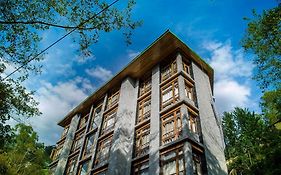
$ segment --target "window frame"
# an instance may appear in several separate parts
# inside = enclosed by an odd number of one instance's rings
[[[182,116],[179,106],[171,111],[161,116],[161,141],[162,145],[172,142],[178,139],[182,136],[183,129]],[[163,132],[166,130],[167,130],[164,126],[168,124],[166,123],[170,123],[173,122],[172,125],[173,130],[172,130],[168,132]],[[180,128],[178,123],[180,120]]]
[[[111,108],[117,104],[118,104],[120,96],[119,90],[113,93],[109,96],[108,96],[107,100],[106,107],[107,110]],[[116,98],[115,97],[117,98],[113,101],[112,100],[112,99]]]
[[[171,76],[177,73],[177,62],[175,58],[174,60],[173,60],[166,65],[162,67],[160,72],[161,82],[165,81],[166,80],[171,77],[173,77]]]
[[[182,61],[183,71],[188,74],[191,75],[191,62],[186,60],[183,58]]]
[[[94,162],[94,166],[97,166],[103,163],[104,162],[108,161],[110,154],[110,150],[111,148],[113,135],[112,134],[106,137],[101,140],[98,141],[97,150]],[[102,160],[101,157],[101,149],[106,149],[104,148],[108,147],[108,152],[107,150],[106,156],[102,157]],[[108,139],[108,143],[106,145],[104,144]]]
[[[93,132],[91,133],[86,136],[83,150],[82,155],[83,158],[87,158],[88,157],[92,155],[90,154],[93,154],[96,142],[96,136],[97,132]],[[93,142],[89,149],[90,149],[89,153],[87,153],[87,150],[90,137],[93,137]]]
[[[66,170],[65,169],[66,174],[71,175],[71,174],[74,175],[74,171],[76,167],[78,160],[78,154],[77,154],[73,156],[68,159]],[[71,168],[70,170],[70,163],[72,167]],[[69,171],[72,170],[71,172]]]
[[[74,141],[73,141],[71,149],[71,152],[75,152],[80,149],[83,144],[84,139],[83,139],[85,131],[85,129],[84,129],[79,132],[75,133]],[[81,142],[79,145],[77,142],[79,141]],[[78,145],[77,147],[77,143]]]
[[[134,146],[135,157],[138,157],[148,154],[149,150],[150,142],[150,124],[147,124],[143,126],[137,129],[136,128],[135,137],[135,142]],[[144,136],[147,136],[148,141],[147,142],[143,144],[144,143],[139,143],[142,144],[138,146],[138,141],[139,141],[143,142],[144,140]]]
[[[147,157],[146,159],[138,160],[132,164],[132,175],[142,175],[140,174],[141,172],[139,171],[145,170],[143,169],[147,170],[148,174],[149,172],[149,160]],[[142,169],[142,166],[147,163],[148,164],[147,167],[146,167]],[[137,168],[137,172],[136,170]]]
[[[177,100],[178,102],[180,98],[179,91],[179,87],[178,78],[173,79],[171,82],[170,82],[164,85],[160,88],[160,93],[161,97],[160,99],[161,109],[163,109],[177,102]],[[163,97],[165,93],[166,92],[170,93],[170,91],[171,91],[172,95],[171,97],[164,101],[163,102]],[[168,89],[172,89],[170,90]],[[177,92],[176,90],[177,88]]]
[[[89,113],[87,113],[87,114],[80,118],[79,123],[78,130],[86,126],[87,124],[87,122],[89,118]]]
[[[190,131],[190,132],[195,134],[200,133],[199,126],[200,128],[199,123],[199,115],[195,112],[191,110],[188,107],[188,127]]]
[[[87,159],[85,160],[79,164],[78,169],[77,175],[81,175],[83,165],[86,163],[88,163],[87,171],[85,175],[89,175],[91,171],[91,159]]]
[[[104,113],[102,124],[101,136],[102,135],[109,132],[113,130],[116,122],[117,110],[117,108],[114,109],[110,111],[105,114]],[[110,121],[110,119],[113,119],[113,123],[112,124],[108,126],[108,121]]]
[[[147,120],[148,119],[150,119],[151,113],[151,95],[148,96],[144,98],[139,101],[138,100],[138,105],[137,118],[136,122],[137,124]],[[149,103],[149,109],[148,111],[144,113],[144,110],[147,103]]]
[[[176,162],[176,174],[174,175],[179,175],[180,171],[179,170],[180,166],[179,168],[179,162],[182,157],[183,161],[183,174],[187,173],[186,172],[185,161],[186,161],[184,155],[185,155],[184,153],[183,144],[179,144],[181,145],[178,145],[166,150],[161,153],[160,154],[160,175],[164,175],[163,168],[166,163],[167,165],[167,162],[170,162],[175,160]],[[176,154],[174,157],[167,159],[169,160],[164,160],[164,156],[170,153],[171,154],[172,152],[176,152]],[[180,153],[181,150],[182,152],[182,154],[178,154]]]
[[[89,130],[91,131],[92,130],[96,129],[98,127],[95,122],[95,120],[98,116],[102,117],[102,111],[103,103],[102,102],[100,103],[94,108],[92,116]],[[100,113],[98,114],[96,114],[97,109],[99,109],[100,107]]]
[[[146,94],[151,91],[152,85],[152,80],[150,76],[149,78],[145,79],[147,80],[141,81],[139,88],[139,97],[140,97]]]

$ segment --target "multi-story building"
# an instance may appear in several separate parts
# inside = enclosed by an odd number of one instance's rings
[[[63,174],[84,175],[88,174],[95,175],[109,174],[114,175],[142,175],[147,174],[154,175],[158,174],[167,175],[201,175],[205,174],[216,175],[227,174],[221,125],[215,110],[213,96],[213,69],[186,45],[169,31],[167,31],[109,81],[66,115],[58,124],[64,128],[61,138],[58,142],[52,156],[53,161],[50,168],[54,174],[59,175]]]

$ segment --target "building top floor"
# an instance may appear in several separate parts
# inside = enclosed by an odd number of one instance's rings
[[[133,78],[138,79],[142,78],[146,73],[158,64],[164,62],[166,65],[173,65],[171,64],[167,64],[165,62],[169,61],[178,53],[182,54],[183,57],[195,64],[209,77],[211,90],[213,91],[213,69],[203,60],[195,53],[185,44],[172,33],[168,30],[139,55],[128,64],[125,68],[115,75],[112,79],[107,82],[100,88],[88,97],[75,108],[66,115],[58,124],[64,127],[68,124],[73,116],[78,113],[88,113],[83,110],[90,108],[93,102],[98,102],[106,93],[110,92],[114,93],[114,89],[118,89],[123,79],[129,76]],[[168,69],[167,73],[174,70],[173,66],[166,69]],[[187,73],[189,71],[187,65],[187,68],[183,67]],[[165,80],[165,76],[160,79]]]

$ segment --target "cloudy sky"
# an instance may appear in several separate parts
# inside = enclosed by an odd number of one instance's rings
[[[62,130],[57,124],[66,114],[84,99],[125,66],[131,60],[148,46],[164,32],[169,29],[196,52],[214,68],[215,72],[215,83],[214,90],[217,108],[220,113],[224,111],[230,111],[234,106],[247,107],[253,110],[259,111],[258,101],[260,97],[260,92],[255,83],[251,78],[254,68],[251,62],[251,56],[244,53],[240,43],[242,37],[245,31],[247,24],[242,17],[251,17],[251,10],[256,8],[257,12],[276,6],[277,1],[273,0],[223,0],[165,1],[161,0],[145,1],[138,0],[133,12],[133,18],[143,20],[143,25],[133,32],[132,45],[127,46],[121,31],[109,33],[101,33],[97,44],[91,46],[95,54],[86,59],[82,59],[74,52],[78,46],[72,42],[71,38],[67,38],[48,51],[43,62],[43,71],[41,75],[32,76],[25,84],[32,90],[36,90],[35,99],[40,102],[39,109],[43,114],[39,117],[34,118],[26,122],[33,125],[35,130],[39,133],[39,139],[47,145],[54,145],[59,138]],[[55,30],[42,32],[43,39],[41,45],[43,49],[65,33],[64,30]],[[119,4],[125,2],[120,0]]]

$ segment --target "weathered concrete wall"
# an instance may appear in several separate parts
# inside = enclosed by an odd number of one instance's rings
[[[118,106],[117,115],[112,144],[109,160],[108,174],[121,175],[130,174],[132,154],[133,147],[134,129],[136,114],[137,104],[138,86],[138,82],[130,78],[126,78],[121,84],[119,104]]]
[[[195,88],[196,88],[200,119],[201,121],[201,128],[203,136],[203,140],[205,147],[205,152],[207,164],[208,174],[213,175],[222,175],[227,174],[227,170],[224,152],[224,148],[222,135],[220,129],[220,125],[215,115],[211,104],[213,103],[212,95],[209,78],[198,66],[193,63],[192,66],[195,82]]]
[[[55,175],[62,175],[64,173],[67,162],[68,157],[71,149],[76,130],[79,122],[79,115],[77,115],[72,118],[70,126],[68,132],[66,136],[66,140],[65,140],[61,154],[59,158],[59,160],[55,173]]]

